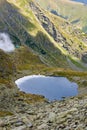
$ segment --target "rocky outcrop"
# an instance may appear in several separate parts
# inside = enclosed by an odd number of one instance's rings
[[[85,52],[82,56],[82,61],[85,63],[87,63],[87,52]]]
[[[31,1],[30,5],[32,9],[34,12],[34,13],[38,19],[45,30],[53,37],[56,42],[60,42],[61,43],[66,42],[66,40],[63,36],[57,29],[55,26],[48,17],[44,14],[42,10],[32,2]]]
[[[48,65],[52,66],[59,66],[63,65],[61,62],[62,62],[62,60],[64,64],[64,66],[69,66],[65,57],[57,47],[55,47],[53,41],[50,40],[50,39],[45,32],[43,32],[42,28],[39,24],[32,12],[32,11],[29,4],[28,6],[28,1],[27,4],[23,5],[23,7],[20,6],[18,10],[18,7],[14,4],[13,0],[12,0],[13,4],[9,2],[4,0],[5,1],[0,1],[0,32],[5,32],[10,35],[10,37],[12,41],[15,45],[16,47],[20,47],[18,46],[25,44],[29,47],[35,52],[33,53],[37,53],[37,55],[41,56],[42,61]],[[24,11],[26,15],[27,13],[27,17],[20,13],[22,8],[24,8]],[[33,35],[32,34],[31,36],[32,29],[34,34],[36,31],[37,33]],[[28,12],[30,12],[29,16],[28,17]],[[60,62],[59,63],[59,59],[61,59]],[[37,23],[35,26],[35,22]],[[27,6],[28,8],[24,7]],[[35,32],[34,31],[35,29]],[[53,54],[54,53],[56,54]]]
[[[46,129],[50,130],[54,130],[58,129],[63,130],[86,130],[87,126],[87,96],[83,96],[85,97],[77,97],[65,100],[60,101],[48,102],[39,103],[31,104],[22,104],[22,100],[21,99],[20,106],[21,107],[15,107],[15,114],[12,116],[1,117],[0,120],[0,129],[2,130],[6,129],[15,130],[25,130],[23,129],[30,130],[28,129],[35,130],[46,130]]]
[[[12,88],[9,88],[8,85],[7,85],[3,83],[4,84],[0,83],[0,112],[3,111],[9,111],[9,109],[12,113],[14,111],[14,107],[17,103],[17,100],[15,100],[15,96],[18,91],[17,87],[13,84],[12,83]],[[11,82],[10,83],[11,85]]]
[[[31,48],[39,55],[41,55],[43,61],[48,65],[52,66],[65,67],[69,67],[69,65],[66,59],[67,58],[63,53],[62,55],[61,50],[65,50],[69,55],[72,55],[81,59],[83,52],[84,54],[85,46],[83,49],[83,45],[81,42],[81,46],[79,40],[72,37],[72,39],[70,35],[71,34],[64,35],[64,34],[66,30],[67,29],[63,28],[64,33],[61,31],[55,23],[55,19],[54,22],[51,17],[51,13],[49,16],[48,13],[39,7],[40,6],[34,3],[35,2],[30,2],[26,1],[23,6],[22,8],[20,5],[22,4],[19,4],[19,9],[18,8],[16,5],[16,3],[14,4],[13,0],[8,2],[9,1],[4,0],[2,1],[0,1],[0,32],[7,32],[10,36],[11,40],[12,40],[16,47],[18,47],[22,44],[25,44]],[[54,44],[54,42],[47,34],[47,33],[56,41]],[[20,13],[24,7],[24,13]],[[44,30],[43,32],[42,26],[46,31],[46,33]],[[63,22],[64,25],[67,22]],[[61,46],[57,46],[58,43]],[[60,26],[60,22],[59,24],[58,22],[59,26]],[[36,31],[34,32],[34,29]],[[34,24],[37,23],[36,25]],[[61,20],[62,22],[62,18]],[[62,23],[61,21],[61,25]],[[63,60],[63,64],[62,62]],[[29,12],[31,13],[28,13]],[[53,18],[53,15],[52,16]],[[32,35],[33,34],[35,35]],[[56,46],[58,47],[55,47]]]
[[[47,13],[41,9],[40,8],[38,5],[32,2],[30,4],[31,8],[33,11],[33,12],[39,21],[42,26],[47,32],[49,35],[50,33],[50,37],[51,35],[55,41],[59,44],[60,44],[63,49],[64,49],[70,54],[77,57],[81,58],[83,47],[80,48],[79,44],[74,42],[78,42],[71,39],[68,39],[65,37],[64,36],[58,29],[52,21],[47,15],[48,14],[44,14]],[[75,47],[76,45],[76,49]]]

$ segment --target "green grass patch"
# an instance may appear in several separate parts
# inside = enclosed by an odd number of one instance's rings
[[[0,117],[11,116],[14,114],[8,111],[0,111]]]

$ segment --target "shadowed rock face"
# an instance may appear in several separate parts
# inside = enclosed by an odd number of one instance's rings
[[[85,63],[87,63],[87,52],[83,54],[82,57],[82,61]]]
[[[26,10],[33,12],[31,17],[36,20],[37,24],[40,27],[36,27],[35,21],[31,22],[33,21],[28,17],[28,18],[21,13],[20,12],[21,10],[14,4],[13,0],[12,0],[13,4],[5,0],[1,1],[0,2],[0,26],[0,32],[7,32],[10,36],[12,40],[13,43],[16,47],[22,45],[20,44],[25,44],[34,50],[34,52],[35,52],[42,57],[43,61],[51,66],[55,66],[64,67],[64,66],[69,67],[69,65],[66,59],[67,55],[66,57],[65,54],[62,54],[61,51],[63,49],[70,55],[72,55],[80,59],[81,59],[81,57],[84,52],[84,50],[83,45],[79,46],[79,43],[68,35],[67,37],[60,31],[52,20],[45,11],[41,9],[38,5],[33,2],[27,2],[29,10]],[[32,35],[31,34],[30,30],[33,30],[37,28],[39,28],[37,32],[34,36]],[[54,47],[58,45],[62,46],[60,48]],[[55,41],[55,45],[54,45],[54,41],[51,40],[52,37]],[[44,30],[45,28],[45,31],[42,31]],[[48,37],[52,36],[51,37],[51,38]],[[29,30],[28,28],[29,26]],[[42,30],[40,30],[41,28]],[[42,28],[43,26],[43,29]]]
[[[39,10],[41,9],[32,2],[30,5],[35,14],[39,20],[44,29],[53,37],[56,42],[61,42],[62,43],[66,41],[64,37],[62,35],[56,28],[54,25],[47,16],[46,17],[42,10]]]
[[[45,57],[46,63],[49,62],[48,64],[51,65],[51,64],[57,66],[59,63],[60,65],[58,66],[62,66],[61,65],[56,57],[59,56],[59,58],[64,60],[65,60],[65,57],[62,55],[60,50],[54,46],[53,42],[52,42],[44,32],[40,31],[39,30],[36,36],[32,36],[29,32],[32,28],[34,30],[36,28],[34,24],[31,21],[21,14],[20,13],[18,8],[11,4],[6,1],[4,1],[0,3],[0,25],[3,25],[1,26],[0,26],[0,30],[1,32],[5,32],[9,34],[11,39],[12,39],[14,45],[16,46],[20,46],[21,44],[25,44],[31,48],[36,52],[37,52],[37,54],[42,56],[44,60]],[[30,30],[27,30],[27,29],[26,25],[28,24],[30,28]],[[65,61],[66,66],[68,66],[68,65],[67,61]],[[53,56],[53,54],[55,51],[55,56]],[[59,60],[61,61],[63,60]]]
[[[46,15],[44,11],[40,9],[40,7],[36,4],[32,2],[30,4],[31,8],[33,11],[35,15],[39,21],[40,23],[43,27],[48,33],[49,34],[53,37],[53,39],[65,49],[68,53],[73,55],[74,56],[81,58],[81,56],[83,52],[81,52],[85,49],[84,48],[79,46],[77,42],[76,45],[77,43],[76,48],[74,45],[75,41],[70,39],[70,44],[67,38],[62,35],[62,34],[55,25],[50,18]]]

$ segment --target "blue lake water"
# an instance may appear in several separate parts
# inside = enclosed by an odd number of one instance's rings
[[[87,0],[71,0],[73,1],[82,3],[87,4]]]
[[[34,75],[30,76],[26,76],[15,81],[15,82],[20,90],[25,92],[28,93],[36,94],[45,96],[45,98],[49,99],[51,101],[56,100],[60,100],[64,97],[68,97],[75,96],[78,94],[78,85],[76,83],[72,82],[70,82],[67,78],[63,77],[52,77],[40,75]]]

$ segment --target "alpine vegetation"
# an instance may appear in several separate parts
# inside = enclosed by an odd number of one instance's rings
[[[11,52],[15,50],[15,48],[8,34],[4,33],[0,33],[0,49],[1,49],[6,52]]]

